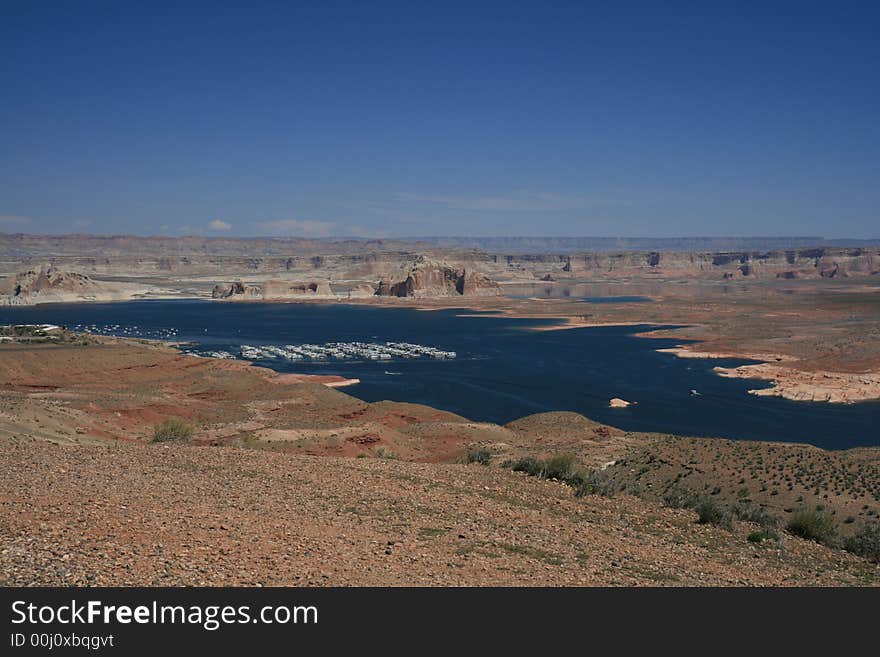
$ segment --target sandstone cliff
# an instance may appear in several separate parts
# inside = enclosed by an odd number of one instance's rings
[[[335,296],[329,284],[325,281],[312,281],[300,282],[271,279],[259,284],[245,284],[240,281],[215,285],[211,296],[216,299],[253,300],[257,299],[270,300],[277,300],[297,298],[331,298]]]
[[[101,301],[131,298],[146,293],[147,289],[131,285],[96,281],[84,274],[73,271],[65,271],[50,265],[23,271],[0,281],[0,305],[28,305],[40,303],[82,301]]]
[[[39,270],[45,263],[64,271],[80,272],[98,280],[102,277],[141,279],[151,284],[157,280],[178,290],[180,281],[237,280],[265,281],[269,279],[334,280],[346,287],[365,281],[383,281],[383,294],[410,296],[405,284],[391,291],[393,285],[404,284],[416,262],[426,258],[449,270],[450,281],[428,283],[445,296],[460,294],[459,273],[467,272],[469,289],[478,294],[495,294],[491,281],[475,279],[475,271],[496,281],[513,282],[552,278],[610,279],[633,278],[664,280],[675,279],[729,280],[774,279],[828,279],[880,277],[880,248],[873,246],[820,246],[782,250],[702,251],[538,251],[530,253],[497,252],[491,253],[466,249],[435,248],[428,252],[414,244],[398,242],[283,240],[132,238],[88,236],[0,236],[0,275],[13,275],[22,270]],[[413,280],[415,295],[431,296],[419,290],[420,280]]]
[[[262,295],[264,299],[278,299],[308,297],[327,298],[332,298],[334,294],[328,282],[322,281],[294,282],[274,279],[265,281],[262,285]]]
[[[94,255],[54,255],[47,261],[60,269],[82,272],[94,277],[105,276],[133,278],[194,279],[209,277],[219,281],[280,279],[358,281],[376,281],[398,276],[402,268],[410,265],[419,252],[365,252],[356,254],[327,252],[304,255],[275,256],[256,251],[248,257],[242,256],[211,255],[195,253],[185,255],[169,254],[164,256]],[[443,252],[438,259],[454,263],[458,267],[476,268],[483,271],[494,266],[486,254],[466,252]],[[37,269],[45,263],[42,257],[4,257],[0,252],[0,274],[17,272],[23,269]]]
[[[212,298],[217,299],[226,299],[230,298],[245,299],[256,299],[261,298],[261,292],[259,286],[253,285],[246,285],[239,281],[215,285],[212,292]]]
[[[445,263],[436,261],[425,256],[419,256],[399,280],[381,280],[375,294],[381,296],[417,297],[472,296],[492,296],[501,294],[500,286],[483,274],[462,268],[455,268]]]
[[[376,287],[368,283],[360,283],[356,285],[349,291],[347,296],[352,297],[369,297],[375,295]]]
[[[711,279],[772,278],[788,279],[805,278],[865,277],[880,275],[880,248],[819,248],[783,251],[710,253],[658,252],[601,253],[576,254],[559,258],[563,263],[562,270],[573,274],[602,275],[644,275],[661,278],[706,278]]]

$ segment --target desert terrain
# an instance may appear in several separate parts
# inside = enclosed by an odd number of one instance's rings
[[[517,585],[879,585],[880,568],[865,550],[841,549],[877,523],[880,512],[880,448],[827,452],[813,447],[629,432],[571,413],[546,413],[495,426],[429,407],[388,401],[367,404],[348,395],[342,378],[279,374],[244,362],[187,356],[170,344],[11,326],[0,331],[0,504],[0,579],[4,584]],[[678,357],[737,356],[761,362],[717,373],[774,382],[758,392],[816,403],[857,403],[880,398],[880,251],[875,247],[816,247],[759,252],[494,253],[469,246],[401,243],[317,243],[309,241],[173,240],[1,237],[0,288],[9,304],[161,297],[212,298],[217,302],[353,303],[434,309],[451,308],[555,320],[549,329],[606,324],[657,325],[657,334],[681,340]],[[821,538],[787,530],[804,509],[826,518],[834,530]],[[173,417],[192,429],[185,439],[155,442],[156,426]],[[602,304],[583,300],[593,296],[619,298]]]

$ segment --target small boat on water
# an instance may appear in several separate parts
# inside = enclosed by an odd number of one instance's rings
[[[384,371],[384,374],[393,376],[402,375],[402,372],[395,372],[387,371],[388,370]]]

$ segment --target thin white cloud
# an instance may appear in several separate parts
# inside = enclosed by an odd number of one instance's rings
[[[610,200],[566,196],[545,192],[518,192],[507,195],[493,196],[427,195],[407,193],[396,193],[393,198],[397,203],[411,204],[445,210],[470,211],[525,212],[572,210],[610,204]]]
[[[300,220],[288,219],[286,220],[278,220],[259,222],[256,225],[259,233],[266,235],[273,236],[318,237],[329,237],[333,235],[337,225],[333,222],[309,220]]]
[[[213,231],[217,231],[224,232],[231,230],[232,226],[230,223],[223,221],[219,219],[214,219],[208,224],[208,228]]]
[[[0,225],[25,225],[30,223],[31,219],[25,216],[11,215],[0,215]]]

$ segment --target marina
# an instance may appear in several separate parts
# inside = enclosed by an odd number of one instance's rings
[[[84,323],[77,323],[68,326],[69,330],[99,335],[162,340],[176,340],[179,331],[173,327],[150,327],[137,325]]]
[[[382,360],[423,358],[446,359],[453,359],[457,356],[456,352],[417,344],[397,342],[374,343],[360,342],[332,342],[324,344],[309,344],[277,346],[273,345],[257,346],[243,345],[239,349],[241,357],[248,360],[262,360],[279,358],[291,361],[336,359],[340,360],[353,359]],[[228,358],[233,356],[227,352],[211,352],[207,355],[218,353],[223,355],[213,357]]]
[[[311,343],[278,345],[272,344],[255,345],[242,344],[235,352],[223,349],[207,349],[200,347],[199,342],[189,342],[181,347],[181,351],[189,355],[222,359],[233,359],[240,358],[252,361],[276,360],[297,361],[355,360],[386,361],[401,359],[431,358],[441,360],[456,359],[456,351],[407,342],[373,342],[351,341],[316,344]],[[110,324],[86,324],[79,323],[68,326],[72,331],[108,336],[165,340],[176,340],[179,336],[178,329],[173,327],[147,327],[136,325]]]

